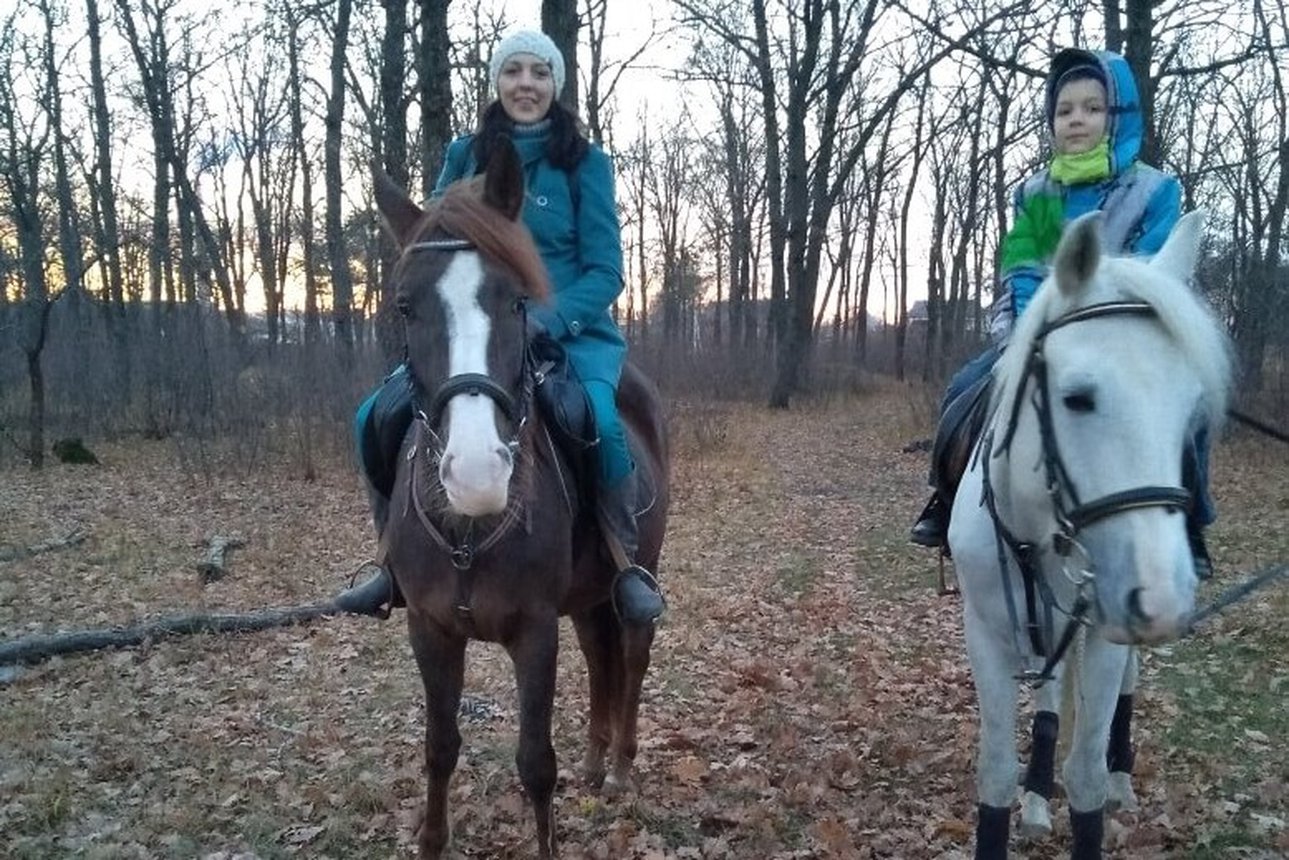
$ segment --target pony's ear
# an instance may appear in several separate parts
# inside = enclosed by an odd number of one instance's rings
[[[1196,265],[1206,216],[1202,210],[1196,210],[1184,215],[1173,228],[1160,251],[1152,258],[1151,265],[1179,280],[1186,282],[1190,281]]]
[[[1058,245],[1053,262],[1053,271],[1057,285],[1063,293],[1072,296],[1082,292],[1094,276],[1101,257],[1101,216],[1098,211],[1076,218],[1067,228]]]
[[[522,163],[516,150],[509,137],[500,135],[489,158],[484,181],[484,203],[501,212],[510,220],[517,220],[523,207],[525,191],[525,180]]]
[[[374,194],[377,209],[387,230],[400,247],[405,246],[410,239],[412,232],[423,217],[425,212],[411,200],[404,190],[398,187],[380,167],[373,165],[372,170]]]

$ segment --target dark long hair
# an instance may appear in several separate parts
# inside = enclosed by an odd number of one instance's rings
[[[581,124],[577,116],[557,101],[553,101],[547,117],[552,124],[545,154],[553,166],[571,173],[586,154],[589,144],[581,129]],[[496,100],[484,110],[478,130],[472,142],[472,152],[476,166],[476,173],[483,173],[500,136],[512,136],[516,124],[505,112],[500,100]]]

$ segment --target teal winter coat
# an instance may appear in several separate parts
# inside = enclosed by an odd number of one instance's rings
[[[617,386],[627,346],[609,311],[623,287],[623,258],[611,159],[593,143],[576,169],[571,174],[551,164],[545,153],[549,133],[544,129],[533,131],[516,128],[513,138],[526,175],[526,197],[521,217],[532,234],[550,277],[553,296],[548,304],[533,306],[532,313],[566,349],[572,365],[583,382],[595,381]],[[435,187],[436,196],[455,180],[475,175],[476,167],[472,151],[473,135],[455,139],[446,150],[444,166]]]

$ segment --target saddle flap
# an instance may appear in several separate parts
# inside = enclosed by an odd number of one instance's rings
[[[952,499],[956,492],[988,415],[992,375],[987,373],[949,403],[938,425],[932,452],[933,483],[943,498]]]

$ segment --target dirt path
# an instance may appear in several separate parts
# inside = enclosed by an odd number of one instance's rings
[[[955,599],[936,595],[933,557],[903,540],[922,497],[923,458],[899,449],[925,432],[926,398],[892,386],[867,395],[775,414],[754,406],[676,405],[675,512],[662,570],[671,604],[647,683],[636,797],[607,806],[576,782],[585,700],[581,661],[570,631],[561,660],[556,738],[562,778],[556,809],[565,857],[614,858],[961,857],[972,841],[974,706]],[[0,853],[7,857],[411,857],[412,828],[421,795],[422,692],[401,623],[353,618],[248,636],[190,638],[127,651],[49,661],[0,690]],[[280,473],[202,483],[174,479],[174,452],[163,442],[100,450],[103,469],[0,473],[1,546],[30,546],[82,525],[91,536],[76,548],[0,565],[0,635],[120,623],[183,610],[235,610],[313,601],[332,594],[371,549],[363,499],[352,471],[336,467],[309,484]],[[1289,691],[1289,589],[1279,589],[1221,619],[1196,640],[1148,654],[1138,737],[1140,813],[1118,815],[1107,830],[1116,857],[1272,857],[1289,852],[1285,694]],[[515,710],[509,666],[499,648],[470,646],[463,756],[454,786],[455,845],[463,857],[530,857],[532,828],[513,768]],[[1289,557],[1289,456],[1242,434],[1219,449],[1215,475],[1224,516],[1211,541],[1221,569],[1210,593],[1255,566]],[[212,532],[245,538],[224,580],[202,587],[192,565]],[[1053,841],[1019,848],[1022,857],[1058,857],[1066,836],[1062,810]]]

